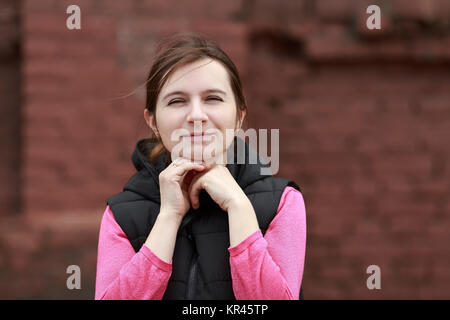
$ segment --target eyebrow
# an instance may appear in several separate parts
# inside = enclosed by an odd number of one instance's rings
[[[209,89],[202,92],[203,93],[216,93],[214,92],[222,93],[225,97],[226,95],[227,94],[223,91],[219,89]],[[164,100],[173,95],[182,94],[186,94],[185,92],[181,91],[174,91],[164,96],[163,100]]]

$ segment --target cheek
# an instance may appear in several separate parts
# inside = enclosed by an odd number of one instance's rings
[[[178,115],[178,117],[172,114],[164,112],[158,113],[157,121],[158,129],[161,136],[162,141],[166,149],[170,151],[177,142],[175,141],[171,141],[171,137],[173,132],[178,128],[182,127],[182,120],[181,123]]]
[[[158,116],[157,121],[158,119],[158,128],[164,136],[166,136],[170,137],[171,133],[176,129],[182,127],[183,121],[184,118],[179,113],[167,112],[161,112]]]
[[[216,125],[223,131],[228,128],[233,128],[234,130],[236,123],[237,115],[235,107],[233,106],[226,110],[224,110],[215,115]]]

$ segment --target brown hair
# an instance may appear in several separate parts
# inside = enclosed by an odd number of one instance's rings
[[[176,33],[162,40],[158,46],[155,57],[146,82],[146,109],[151,113],[155,114],[158,96],[167,79],[179,68],[204,58],[211,58],[221,63],[227,71],[235,99],[237,108],[238,120],[244,110],[247,112],[247,107],[243,93],[241,81],[237,69],[232,61],[224,51],[219,46],[215,41],[201,34],[192,32]],[[153,164],[161,154],[165,154],[166,161],[170,163],[170,154],[163,144],[160,137],[156,137],[159,141],[148,156]]]

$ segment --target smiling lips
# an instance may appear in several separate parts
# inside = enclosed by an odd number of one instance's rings
[[[201,141],[206,139],[209,140],[209,136],[210,137],[214,134],[202,132],[199,133],[195,132],[197,133],[192,133],[189,135],[184,136],[187,138],[189,138],[193,141]]]
[[[189,136],[187,135],[184,137],[189,138],[194,141],[200,141],[205,139],[205,136],[208,141],[210,136],[211,138],[212,134],[213,133],[199,132],[192,132]]]

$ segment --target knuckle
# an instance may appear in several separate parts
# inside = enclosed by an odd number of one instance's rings
[[[165,181],[167,178],[167,173],[165,173],[164,171],[160,173],[159,176],[159,181]]]

